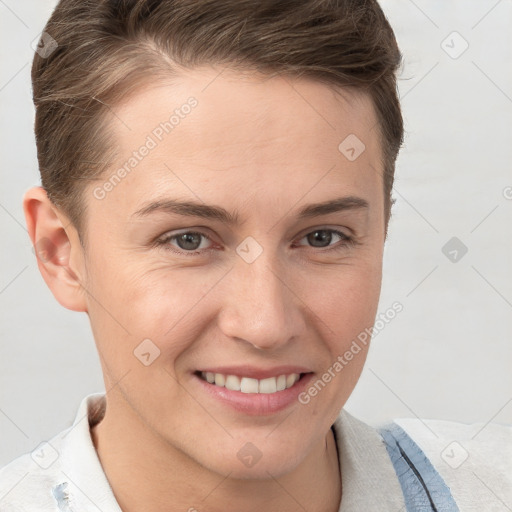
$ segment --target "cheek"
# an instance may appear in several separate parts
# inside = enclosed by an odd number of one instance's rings
[[[316,284],[303,287],[303,297],[307,297],[307,303],[311,308],[325,324],[329,333],[328,338],[335,347],[341,348],[360,332],[373,325],[379,301],[382,273],[379,261],[377,258],[373,264],[358,264],[342,266],[324,277],[316,276]]]
[[[374,323],[379,300],[381,272],[378,265],[373,267],[345,270],[329,281],[309,299],[320,319],[317,324],[322,331],[321,335],[329,355],[324,360],[323,370],[299,398],[308,410],[312,417],[317,417],[328,424],[332,424],[349,397],[357,383],[365,363],[371,338],[369,332]]]
[[[102,265],[98,264],[90,271],[94,277],[89,283],[91,295],[89,315],[95,331],[95,337],[106,355],[111,359],[113,365],[124,366],[133,363],[133,353],[143,340],[150,339],[160,351],[159,362],[166,360],[172,368],[173,362],[199,335],[205,324],[209,319],[203,300],[222,275],[223,271],[217,272],[200,273],[190,269],[162,268],[156,264],[149,272],[146,265],[126,261],[118,265],[110,265],[104,260]]]
[[[369,332],[374,323],[379,301],[381,282],[381,266],[376,258],[373,263],[348,266],[341,268],[329,281],[325,280],[321,290],[315,288],[315,294],[308,299],[321,320],[317,324],[322,330],[321,335],[328,353],[323,369],[327,383],[325,393],[320,382],[305,398],[311,400],[311,414],[320,414],[322,407],[327,407],[332,413],[330,420],[334,420],[338,410],[343,406],[357,383],[365,363],[371,338]],[[316,400],[317,393],[322,396]]]

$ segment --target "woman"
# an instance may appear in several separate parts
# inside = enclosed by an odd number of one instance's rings
[[[329,1],[273,2],[235,1],[97,1],[62,0],[48,21],[33,63],[32,75],[36,113],[36,135],[42,185],[26,192],[24,203],[27,224],[43,277],[57,300],[66,308],[88,314],[102,366],[107,393],[85,396],[73,425],[31,453],[18,458],[0,472],[2,510],[120,511],[157,510],[239,511],[458,510],[485,510],[486,500],[451,470],[472,467],[461,425],[407,421],[374,430],[342,410],[364,367],[380,294],[383,250],[391,211],[394,164],[404,135],[395,75],[401,57],[391,28],[376,2]],[[485,431],[510,447],[511,430],[495,425]],[[439,442],[457,465],[435,468]],[[503,479],[510,460],[493,467],[493,476]],[[472,442],[472,460],[491,445]],[[437,441],[425,435],[425,425],[436,433]]]

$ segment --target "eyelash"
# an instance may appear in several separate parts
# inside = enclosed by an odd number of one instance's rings
[[[207,235],[198,231],[186,231],[172,235],[167,235],[155,241],[155,245],[164,249],[180,255],[191,256],[199,255],[203,252],[213,250],[212,248],[194,251],[178,250],[172,247],[169,243],[170,242],[185,234],[199,235],[207,239],[212,242],[211,238]],[[325,228],[326,229],[316,229],[308,233],[301,238],[301,240],[311,234],[317,231],[325,231],[339,236],[343,240],[338,245],[330,246],[323,248],[320,247],[320,252],[327,252],[340,250],[355,246],[359,243],[356,239],[338,230]],[[311,245],[310,247],[314,249]]]

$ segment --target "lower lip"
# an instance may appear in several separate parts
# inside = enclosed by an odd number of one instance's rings
[[[314,374],[310,373],[303,375],[293,386],[285,390],[267,394],[263,393],[243,393],[240,391],[235,391],[209,383],[197,375],[193,374],[194,380],[197,381],[203,391],[209,395],[239,412],[250,415],[259,416],[274,414],[283,410],[290,406],[293,402],[298,402],[298,396],[307,386]]]

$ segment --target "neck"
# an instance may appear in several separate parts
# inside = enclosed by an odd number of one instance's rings
[[[262,480],[236,479],[210,471],[164,440],[141,421],[129,422],[129,429],[119,414],[110,414],[108,408],[101,422],[91,428],[91,435],[102,466],[116,498],[123,512],[135,512],[141,510],[152,512],[172,511],[209,512],[225,512],[227,508],[241,512],[259,510],[290,512],[302,509],[311,512],[338,512],[341,499],[341,480],[335,439],[331,428],[319,445],[312,450],[294,470],[278,479],[272,477]]]

